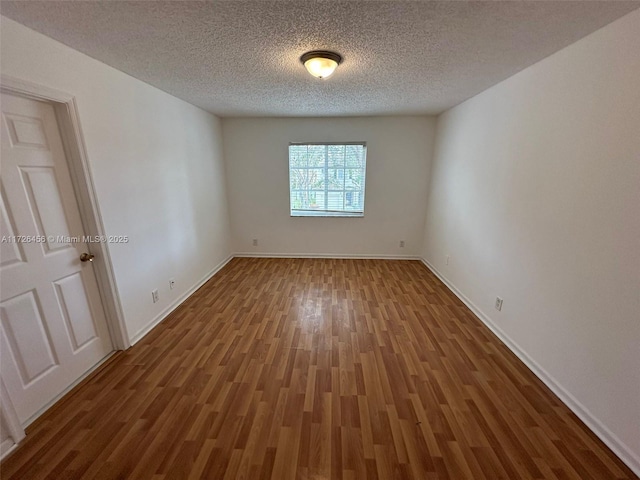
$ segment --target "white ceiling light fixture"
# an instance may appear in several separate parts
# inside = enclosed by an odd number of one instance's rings
[[[317,78],[324,79],[333,74],[337,67],[342,61],[342,56],[334,52],[322,50],[315,50],[303,54],[300,59],[309,73]]]

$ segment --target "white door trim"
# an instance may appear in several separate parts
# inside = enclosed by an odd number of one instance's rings
[[[105,232],[97,198],[80,123],[76,99],[73,95],[17,78],[5,75],[0,75],[0,91],[33,99],[52,103],[56,112],[71,177],[84,229],[87,235],[103,237]],[[125,350],[131,346],[125,325],[122,308],[115,281],[115,276],[107,244],[102,242],[92,243],[92,250],[95,249],[96,258],[93,264],[113,346],[116,350]]]
[[[8,436],[12,443],[3,443],[0,448],[0,459],[4,458],[15,449],[18,445],[25,437],[25,432],[19,420],[4,383],[0,377],[0,396],[1,410],[0,414],[3,416],[8,432]]]

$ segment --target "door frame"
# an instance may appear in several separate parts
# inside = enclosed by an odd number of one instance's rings
[[[3,74],[0,78],[0,92],[46,102],[53,105],[61,135],[66,158],[83,227],[86,235],[104,237],[105,233],[80,122],[76,98],[71,94]],[[125,350],[131,346],[124,319],[123,312],[115,280],[115,274],[108,247],[104,241],[91,244],[92,252],[96,255],[93,266],[112,344],[114,350]]]

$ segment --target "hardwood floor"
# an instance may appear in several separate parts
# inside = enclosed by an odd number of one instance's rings
[[[127,351],[120,353],[31,426],[24,444],[2,464],[2,479],[130,479],[139,478],[168,479],[396,479],[637,479],[423,264],[413,261],[236,258],[144,339]]]

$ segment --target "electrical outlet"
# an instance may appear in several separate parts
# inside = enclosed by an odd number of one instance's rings
[[[450,257],[449,255],[446,255],[445,264],[448,265],[449,265],[449,261]]]
[[[169,287],[170,289],[174,289],[175,285],[175,280],[174,278],[170,278],[169,281]]]
[[[157,303],[159,300],[159,294],[157,289],[152,291],[152,297],[153,303]]]
[[[403,240],[402,239],[399,243],[400,248],[404,248],[405,246],[405,241]]]
[[[258,246],[258,239],[253,239],[252,244],[254,247],[257,246]]]
[[[495,306],[496,310],[501,311],[503,303],[503,299],[499,297],[496,297],[496,299]]]

